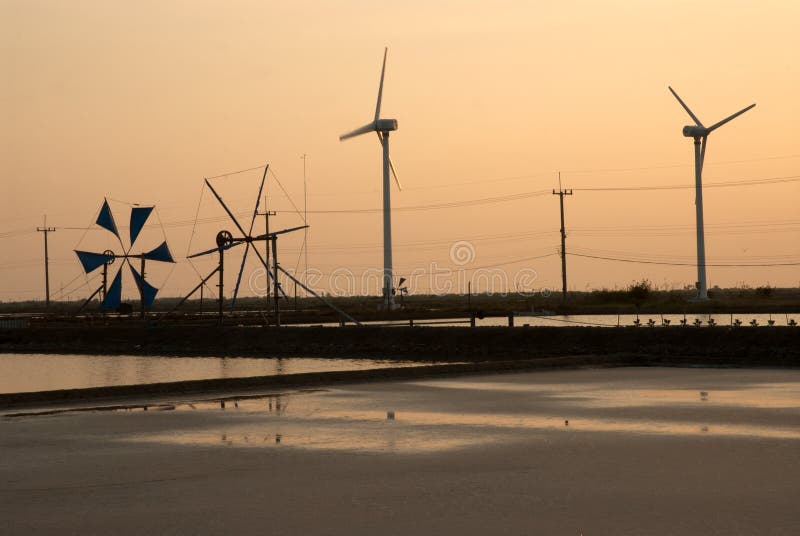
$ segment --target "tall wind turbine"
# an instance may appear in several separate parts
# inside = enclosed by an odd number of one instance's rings
[[[698,291],[697,300],[708,300],[707,290],[704,236],[703,203],[702,190],[702,171],[708,136],[711,132],[757,105],[755,103],[706,128],[672,88],[668,86],[670,91],[695,123],[695,125],[684,126],[682,132],[685,137],[694,138],[695,163],[696,201],[697,263],[698,278],[697,285]]]
[[[383,305],[390,311],[394,306],[392,264],[391,224],[390,179],[390,171],[393,176],[399,189],[402,189],[389,153],[389,133],[398,129],[398,123],[396,119],[380,119],[380,112],[383,86],[388,50],[388,46],[385,49],[374,118],[371,122],[339,137],[340,141],[371,132],[375,131],[382,146],[383,158],[383,233],[384,259],[383,282]]]

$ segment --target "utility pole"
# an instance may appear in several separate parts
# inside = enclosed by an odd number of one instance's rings
[[[265,209],[265,212],[260,214],[265,216],[265,225],[266,235],[268,236],[270,232],[269,220],[270,216],[276,216],[277,212],[273,210],[269,210]],[[269,272],[270,246],[270,241],[268,238],[265,242],[265,262],[266,264],[265,269]],[[268,274],[266,274],[266,299],[268,306],[270,302],[270,278]],[[265,195],[265,208],[267,205],[267,198]]]
[[[562,301],[566,302],[567,288],[566,250],[566,238],[564,212],[564,196],[573,195],[572,189],[563,189],[561,186],[561,177],[559,171],[559,191],[553,190],[553,195],[558,195],[560,202],[560,217],[561,225],[560,229],[561,237],[561,253],[562,275]]]
[[[49,267],[48,235],[48,234],[57,230],[53,227],[47,227],[46,220],[46,214],[44,217],[44,227],[37,227],[36,231],[45,233],[44,234],[45,268],[46,299],[46,306],[49,307],[50,303]]]
[[[308,225],[307,214],[307,155],[304,153],[301,157],[303,161],[303,174],[304,196],[304,225]],[[304,230],[303,252],[304,256],[304,268],[303,283],[307,286],[308,256],[307,252],[308,244],[308,226]]]
[[[219,264],[218,275],[219,273],[218,286],[219,291],[218,298],[218,322],[220,326],[223,324],[224,312],[223,313],[224,301],[224,250],[223,250],[220,242],[218,241],[218,245],[220,245],[219,252]],[[221,233],[217,235],[221,237]]]
[[[274,278],[273,282],[274,286],[274,304],[275,326],[280,328],[280,316],[279,293],[278,271],[277,252],[277,236],[272,236],[270,240],[272,244],[273,260],[273,268]]]

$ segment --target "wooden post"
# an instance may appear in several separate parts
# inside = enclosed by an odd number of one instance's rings
[[[280,319],[279,290],[278,273],[277,250],[277,237],[273,235],[271,238],[272,248],[274,283],[274,305],[275,323],[276,327],[280,327],[281,324]]]
[[[140,318],[144,319],[146,314],[145,295],[144,296],[145,288],[145,258],[143,254],[141,257],[141,270],[140,277],[141,275],[140,294],[141,307]]]
[[[220,246],[219,253],[219,281],[217,286],[219,290],[218,305],[218,319],[219,325],[223,325],[224,289],[224,251]]]

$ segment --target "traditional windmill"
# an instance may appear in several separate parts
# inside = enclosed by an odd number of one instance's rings
[[[171,263],[175,262],[165,241],[153,249],[136,254],[132,253],[135,244],[154,207],[133,207],[130,214],[129,241],[126,248],[106,198],[103,204],[95,224],[113,233],[119,241],[121,253],[117,253],[110,249],[100,253],[77,250],[75,252],[87,275],[102,266],[104,271],[102,285],[91,297],[102,291],[102,309],[118,309],[122,298],[122,278],[123,266],[128,266],[139,291],[142,317],[151,307],[158,291],[159,290],[146,281],[146,260]],[[117,259],[121,259],[118,269],[109,286],[107,286],[108,268]],[[131,259],[139,259],[139,271],[134,266]]]
[[[250,223],[247,229],[242,225],[209,180],[205,178],[205,183],[238,231],[238,236],[227,230],[220,230],[216,236],[216,247],[188,255],[187,260],[217,253],[218,257],[218,264],[211,272],[201,279],[200,283],[185,296],[170,312],[174,311],[211,279],[214,275],[218,273],[218,316],[221,324],[224,316],[224,280],[225,252],[244,243],[245,247],[230,304],[231,312],[234,311],[247,259],[248,253],[252,248],[274,289],[274,322],[280,326],[279,294],[287,297],[278,280],[278,273],[282,273],[300,287],[338,313],[343,319],[360,326],[358,321],[319,295],[281,267],[277,260],[277,240],[280,235],[308,228],[308,224],[262,234],[254,234],[254,228],[269,167],[266,165],[255,200],[255,204]],[[266,259],[256,247],[256,242],[268,242],[272,249],[272,267]]]

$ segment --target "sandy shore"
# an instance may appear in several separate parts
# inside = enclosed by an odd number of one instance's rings
[[[189,534],[587,534],[800,534],[796,500],[800,485],[800,371],[727,369],[628,368],[519,373],[349,385],[319,391],[295,391],[226,403],[162,399],[161,411],[84,412],[0,419],[0,532],[7,534]]]

